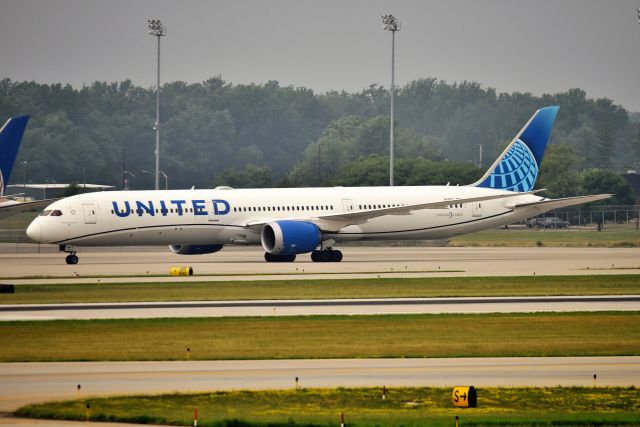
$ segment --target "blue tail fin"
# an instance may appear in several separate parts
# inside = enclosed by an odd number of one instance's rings
[[[533,190],[548,141],[559,107],[553,106],[539,109],[480,180],[471,185],[474,186],[492,188],[512,191],[525,192]]]
[[[10,118],[0,129],[0,196],[4,194],[5,187],[9,182],[10,177],[17,154],[19,146],[23,136],[29,117],[30,116],[21,116]]]

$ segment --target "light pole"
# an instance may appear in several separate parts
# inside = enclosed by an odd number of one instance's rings
[[[27,167],[28,163],[25,159],[25,161],[22,161],[21,164],[23,167],[23,201],[26,202],[26,181]]]
[[[168,177],[164,172],[160,170],[159,172],[165,179],[165,190],[168,190]]]
[[[322,185],[322,180],[321,161],[321,143],[319,140],[318,145],[318,187],[321,187]]]
[[[383,29],[392,32],[391,65],[391,78],[390,101],[390,186],[394,186],[394,97],[395,89],[394,76],[395,54],[395,32],[400,31],[401,23],[391,14],[382,15]]]
[[[160,20],[154,19],[156,20],[148,20],[149,34],[157,38],[157,66],[156,111],[156,121],[154,126],[156,133],[155,162],[155,189],[159,190],[159,171],[160,129],[160,38],[166,35],[166,27],[162,24]]]
[[[127,174],[134,178],[137,176],[132,172],[127,170],[123,170],[123,189],[124,191],[129,190],[128,180],[126,177]]]
[[[168,177],[163,171],[159,171],[159,172],[165,179],[165,190],[168,190]],[[154,173],[146,170],[142,170],[142,174],[143,173],[151,175],[155,175]]]

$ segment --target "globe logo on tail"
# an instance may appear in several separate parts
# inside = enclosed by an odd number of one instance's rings
[[[485,182],[488,186],[492,188],[512,191],[527,192],[533,190],[538,173],[538,166],[533,154],[527,145],[518,138]]]

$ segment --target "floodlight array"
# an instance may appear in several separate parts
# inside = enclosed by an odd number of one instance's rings
[[[393,15],[389,14],[384,14],[386,15],[382,15],[382,17],[383,29],[389,31],[395,32],[400,30],[401,25],[400,21],[396,19]]]
[[[159,37],[161,36],[165,36],[166,34],[166,27],[162,24],[160,20],[156,19],[152,19],[154,20],[148,20],[148,24],[149,32],[150,35]]]

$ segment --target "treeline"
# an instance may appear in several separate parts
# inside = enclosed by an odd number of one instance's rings
[[[358,93],[336,92],[317,94],[306,88],[282,87],[277,83],[235,85],[214,77],[199,84],[167,83],[162,88],[161,168],[169,177],[170,188],[207,187],[214,185],[248,186],[383,185],[388,181],[389,95],[386,89],[375,84]],[[636,168],[640,157],[640,125],[637,117],[608,99],[589,99],[580,89],[538,97],[525,93],[500,93],[475,83],[449,84],[435,79],[420,79],[401,87],[396,97],[396,183],[401,185],[468,184],[481,175],[537,108],[550,105],[561,106],[547,161],[543,165],[544,184],[554,186],[558,174],[566,185],[555,185],[558,195],[577,191],[570,186],[585,170],[593,168],[617,171]],[[153,177],[140,171],[153,171],[155,140],[155,91],[126,82],[114,83],[97,82],[79,89],[58,84],[43,84],[0,80],[0,118],[21,114],[32,115],[18,161],[27,160],[29,181],[96,182],[120,186],[123,168],[136,174],[132,188],[152,188]],[[21,182],[22,174],[14,173],[12,182]],[[478,156],[482,145],[482,165]]]

